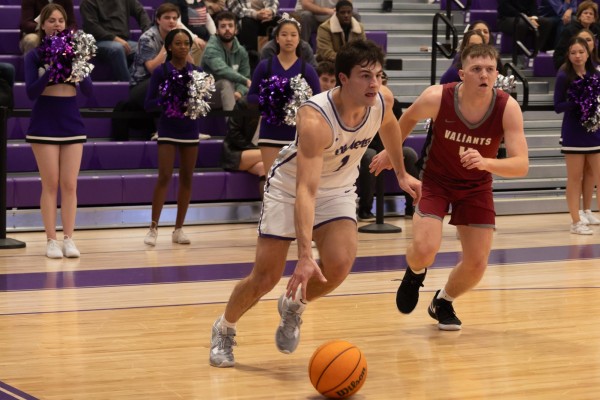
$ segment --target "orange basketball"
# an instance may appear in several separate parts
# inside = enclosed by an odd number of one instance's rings
[[[314,351],[309,363],[309,376],[312,384],[319,393],[329,398],[343,399],[351,396],[358,392],[363,385],[367,377],[367,363],[363,354],[360,349],[351,343],[343,340],[335,340],[323,344]]]

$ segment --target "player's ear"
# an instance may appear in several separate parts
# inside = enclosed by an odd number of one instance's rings
[[[463,68],[459,69],[458,73],[459,77],[461,80],[461,81],[465,79],[464,78],[465,74],[463,69],[461,69]]]

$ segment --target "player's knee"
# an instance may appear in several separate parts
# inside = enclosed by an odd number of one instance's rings
[[[281,276],[271,273],[262,273],[258,274],[254,273],[252,275],[252,286],[255,290],[257,295],[261,296],[271,291],[277,284],[280,280]]]
[[[437,246],[432,245],[429,241],[421,241],[419,242],[413,242],[410,248],[410,258],[418,260],[420,264],[426,265],[430,265],[433,261],[435,257],[437,250]]]
[[[330,263],[324,264],[324,274],[327,280],[328,284],[336,286],[336,287],[344,281],[349,273],[351,269],[352,264],[352,260],[348,259],[344,261],[340,260],[334,263]]]

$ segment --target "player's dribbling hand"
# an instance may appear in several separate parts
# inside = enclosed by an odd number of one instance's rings
[[[389,170],[393,168],[392,164],[387,154],[386,149],[374,156],[369,166],[370,172],[377,176],[384,170]]]
[[[291,296],[295,301],[296,292],[299,286],[301,285],[302,299],[306,299],[306,290],[309,279],[314,276],[321,282],[325,283],[327,280],[324,276],[320,268],[313,258],[299,260],[293,273],[288,282],[286,292],[287,297]]]

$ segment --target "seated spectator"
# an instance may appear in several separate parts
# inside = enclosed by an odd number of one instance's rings
[[[472,45],[477,44],[482,44],[485,42],[485,38],[483,36],[480,32],[475,30],[471,30],[466,32],[463,37],[456,55],[451,65],[441,77],[440,80],[440,84],[443,84],[453,82],[460,82],[459,71],[461,68],[460,56],[465,48]]]
[[[551,43],[556,43],[557,38],[559,37],[564,27],[570,23],[575,16],[577,7],[577,0],[541,0],[538,10],[540,16],[547,17],[551,19],[555,28],[555,33],[553,41],[551,37]]]
[[[187,30],[191,34],[193,42],[192,44],[191,53],[194,65],[199,65],[205,46],[211,35],[216,34],[216,28],[214,22],[211,17],[203,0],[164,0],[166,2],[178,5],[181,15],[178,21],[178,28],[182,28]]]
[[[553,55],[553,59],[556,69],[559,69],[565,61],[569,40],[584,28],[589,30],[597,37],[600,32],[600,27],[598,24],[598,6],[593,0],[586,0],[581,2],[577,8],[575,20],[566,25],[562,31],[557,44]],[[599,52],[596,48],[596,54]]]
[[[223,11],[215,16],[215,22],[218,32],[210,38],[205,49],[201,64],[204,71],[213,75],[215,82],[216,91],[211,100],[211,107],[216,108],[221,108],[226,111],[231,111],[237,100],[246,95],[251,84],[249,59],[248,54],[235,37],[236,31],[236,18],[234,14],[228,11]]]
[[[311,65],[316,68],[317,66],[317,62],[312,48],[308,42],[301,40],[299,45],[300,49],[300,56],[303,60]],[[277,44],[275,39],[271,39],[264,45],[260,53],[260,60],[267,59],[277,55]]]
[[[317,61],[321,61],[326,60],[335,62],[336,55],[340,48],[346,43],[353,40],[366,40],[365,30],[362,24],[353,17],[353,8],[352,3],[348,0],[339,0],[335,7],[336,13],[318,27],[317,34],[317,48],[316,55]]]
[[[358,188],[357,193],[359,198],[357,216],[359,221],[375,221],[375,215],[371,212],[374,198],[376,177],[370,171],[370,164],[374,156],[385,148],[378,134],[370,142],[369,147],[361,159],[357,184]],[[419,172],[417,165],[418,156],[414,149],[403,145],[403,154],[405,169],[413,177],[418,178]],[[412,196],[405,194],[405,215],[411,217],[414,213],[413,200]],[[398,100],[394,98],[393,113],[398,120],[402,114],[402,108]],[[384,71],[382,78],[382,84],[387,86],[388,78]]]
[[[238,101],[234,107],[234,115],[228,119],[227,131],[223,143],[223,148],[221,164],[224,169],[232,171],[246,171],[259,177],[259,191],[262,199],[265,180],[265,172],[260,150],[257,145],[258,134],[259,114],[255,106],[250,107],[244,97]],[[255,113],[249,113],[250,109],[255,109]]]
[[[165,62],[167,52],[164,46],[164,40],[168,33],[177,26],[177,21],[180,16],[178,7],[170,3],[164,3],[157,7],[155,24],[142,34],[138,43],[138,51],[135,56],[131,71],[129,99],[125,102],[121,102],[115,107],[115,111],[143,111],[148,85],[153,71],[160,65]],[[129,127],[137,127],[152,132],[156,131],[150,119],[146,120],[135,119],[131,120],[121,119],[113,119],[113,140],[129,140]],[[191,55],[188,60],[191,62]]]
[[[481,20],[477,20],[469,24],[466,31],[472,31],[470,30],[478,31],[482,35],[484,39],[484,43],[494,45],[495,43],[495,38],[492,36],[490,27],[487,22]]]
[[[319,80],[321,88],[321,91],[324,91],[332,89],[336,86],[337,83],[335,75],[335,66],[333,62],[327,61],[322,61],[318,63],[316,70]]]
[[[7,107],[8,109],[12,109],[14,105],[13,93],[12,89],[14,85],[15,77],[15,69],[13,65],[8,63],[0,63],[0,107]]]
[[[554,41],[549,39],[552,37],[553,23],[551,19],[543,16],[538,16],[537,4],[537,0],[498,0],[498,27],[500,31],[512,37],[514,34],[515,21],[517,24],[517,39],[523,43],[527,43],[526,38],[529,37],[534,38],[527,25],[519,16],[522,13],[526,15],[531,23],[539,31],[539,38],[540,50],[544,51],[552,48]]]
[[[258,52],[259,48],[258,43],[259,37],[269,37],[269,31],[277,25],[277,15],[279,4],[278,0],[227,0],[226,3],[229,10],[235,14],[240,24],[240,28],[237,36],[241,45],[245,47],[248,52],[253,51]]]
[[[210,15],[214,18],[215,15],[222,11],[227,10],[227,8],[225,4],[225,0],[204,0],[205,3],[207,7],[207,9]]]
[[[295,9],[294,17],[300,21],[301,27],[301,39],[309,43],[312,43],[311,39],[312,34],[316,32],[320,24],[324,22],[336,13],[335,7],[338,1],[339,0],[298,0]],[[353,16],[358,21],[360,21],[360,15],[354,10]]]
[[[23,54],[25,54],[40,44],[40,39],[39,32],[40,28],[37,20],[43,7],[52,2],[61,6],[65,9],[69,23],[67,29],[77,30],[76,20],[74,13],[73,0],[56,0],[52,1],[46,0],[22,0],[21,11],[20,29],[21,37],[19,47]]]
[[[134,17],[143,32],[150,28],[151,22],[146,11],[138,0],[81,0],[80,10],[83,21],[83,30],[94,36],[98,48],[97,53],[98,58],[108,63],[111,67],[115,80],[127,82],[130,80],[129,66],[132,61],[137,50],[137,42],[129,40],[131,28],[129,24],[130,17]]]

